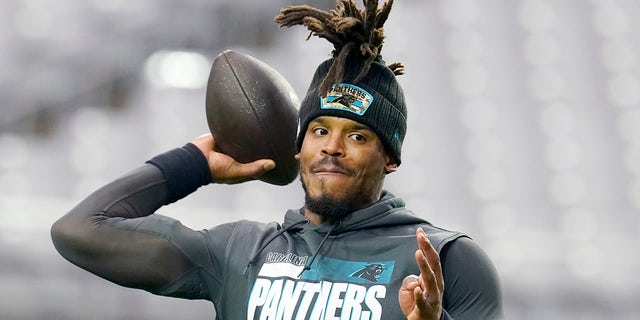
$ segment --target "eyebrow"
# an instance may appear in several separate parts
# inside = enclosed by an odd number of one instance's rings
[[[365,130],[373,132],[375,132],[368,126],[360,123],[353,120],[352,119],[349,125],[349,129],[356,130]],[[310,122],[311,123],[315,123],[313,122],[323,125],[328,125],[327,120],[326,120],[322,117],[318,117]]]

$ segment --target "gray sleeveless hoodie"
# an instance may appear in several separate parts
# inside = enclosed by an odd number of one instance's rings
[[[435,227],[406,209],[404,201],[385,191],[380,201],[372,206],[351,214],[338,223],[316,226],[306,220],[301,210],[288,210],[283,224],[242,221],[221,225],[200,232],[198,237],[176,236],[174,243],[194,264],[196,268],[156,294],[196,299],[206,299],[214,302],[218,319],[404,319],[399,307],[397,295],[403,279],[410,274],[420,274],[414,256],[417,246],[415,230],[422,226],[438,253],[450,242],[465,235]],[[184,227],[174,226],[172,233],[181,232]]]

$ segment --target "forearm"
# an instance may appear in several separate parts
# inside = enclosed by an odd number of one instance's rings
[[[130,219],[148,216],[158,210],[166,202],[167,194],[167,183],[161,171],[156,167],[150,164],[144,164],[138,168],[102,187],[91,194],[59,220],[54,227],[61,223],[71,222],[84,225],[88,228],[98,226],[112,218],[119,218]]]
[[[54,239],[58,233],[69,229],[68,224],[74,225],[73,230],[85,230],[89,231],[112,218],[121,218],[130,219],[148,216],[153,213],[163,205],[174,202],[193,192],[199,187],[210,182],[211,178],[205,158],[193,144],[184,146],[159,155],[150,160],[144,165],[97,190],[54,224],[53,229]]]
[[[153,230],[153,226],[176,224],[180,223],[163,217],[152,215],[161,206],[177,200],[196,190],[200,185],[208,183],[206,179],[188,172],[201,172],[190,167],[198,164],[197,150],[182,147],[154,158],[144,165],[99,189],[84,200],[54,224],[51,231],[55,247],[66,259],[87,270],[117,283],[127,286],[142,288],[152,291],[166,284],[190,268],[190,264],[184,256],[173,244],[168,241],[170,237]]]

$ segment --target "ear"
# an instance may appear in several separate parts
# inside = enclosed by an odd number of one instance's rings
[[[390,158],[389,158],[385,165],[385,173],[387,174],[395,172],[398,168],[398,166],[395,162],[395,161]]]
[[[298,153],[297,152],[294,156],[294,157],[296,160],[300,160],[300,154]]]

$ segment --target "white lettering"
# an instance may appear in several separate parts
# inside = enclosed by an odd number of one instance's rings
[[[300,297],[302,291],[305,284],[301,282],[296,283],[295,281],[287,280],[282,291],[280,302],[278,306],[278,311],[276,315],[276,319],[293,319],[293,314],[295,310],[296,305]]]
[[[275,320],[278,306],[280,299],[282,291],[283,284],[283,280],[282,279],[278,280],[274,280],[269,290],[263,309],[261,313],[260,320]]]
[[[307,260],[308,256],[300,256],[290,253],[285,254],[276,252],[268,252],[265,261],[267,263],[286,263],[293,264],[297,266],[304,266]]]
[[[315,320],[316,319],[320,320],[325,318],[325,308],[328,300],[329,294],[331,290],[332,284],[331,282],[323,281],[322,286],[309,319]]]
[[[319,283],[310,283],[306,282],[304,286],[303,291],[305,292],[296,315],[296,320],[303,320],[307,319],[306,315],[311,304],[316,294],[320,292],[321,284]]]
[[[334,283],[331,289],[326,308],[326,315],[323,319],[330,320],[340,320],[340,317],[336,317],[337,310],[343,307],[343,299],[341,298],[342,294],[346,291],[347,283]]]
[[[249,299],[248,306],[248,310],[247,314],[249,319],[254,319],[254,315],[257,308],[265,303],[269,289],[271,285],[271,281],[267,279],[258,278],[255,282]]]
[[[386,295],[386,287],[379,285],[375,285],[368,289],[365,299],[365,305],[370,309],[371,316],[366,319],[377,320],[381,319],[382,311],[382,307],[380,303],[377,298],[384,298]]]
[[[382,305],[380,300],[386,297],[386,287],[382,285],[376,285],[369,287],[352,283],[339,282],[335,283],[327,281],[315,282],[296,281],[292,279],[275,279],[257,278],[249,297],[247,315],[247,319],[274,320],[357,320],[380,320],[382,316]]]
[[[364,99],[363,100],[367,98],[367,95],[361,90],[348,86],[340,85],[338,86],[334,86],[333,91],[332,93],[337,94],[343,93],[355,96],[360,99]]]
[[[341,319],[361,319],[362,307],[366,293],[366,288],[359,285],[349,284],[346,290],[344,298],[344,302],[342,308]]]

